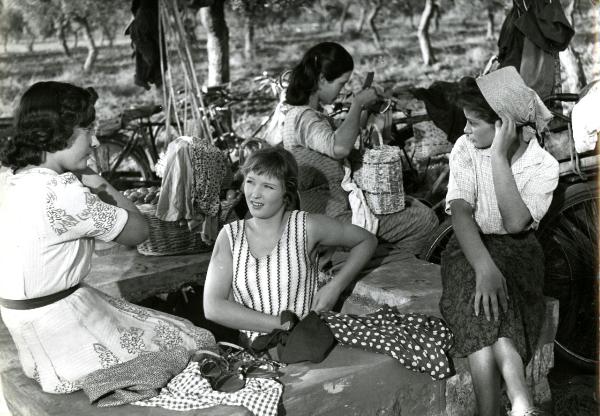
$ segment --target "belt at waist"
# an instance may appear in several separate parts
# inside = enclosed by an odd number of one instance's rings
[[[10,309],[22,310],[26,310],[38,308],[54,303],[68,296],[77,290],[81,286],[78,284],[74,286],[62,291],[52,294],[36,298],[17,300],[12,300],[0,298],[0,306]]]

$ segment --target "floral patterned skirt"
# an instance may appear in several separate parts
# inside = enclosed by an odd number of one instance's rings
[[[495,263],[506,279],[509,299],[507,314],[501,311],[499,320],[487,321],[482,306],[478,317],[474,313],[475,274],[473,269],[463,253],[455,236],[451,238],[442,255],[441,266],[443,293],[440,302],[440,311],[453,332],[455,341],[451,354],[456,357],[464,357],[496,342],[499,337],[511,338],[525,364],[529,362],[535,349],[544,318],[545,305],[543,292],[544,274],[544,258],[542,249],[533,232],[517,235],[481,235],[483,242]]]
[[[132,304],[120,299],[114,298],[87,286],[83,286],[71,295],[51,305],[31,310],[13,310],[2,308],[2,317],[15,342],[24,373],[37,381],[46,393],[68,393],[79,389],[78,380],[92,372],[130,360],[145,352],[167,350],[179,345],[189,350],[206,349],[216,350],[215,338],[209,331],[195,326],[187,320]]]

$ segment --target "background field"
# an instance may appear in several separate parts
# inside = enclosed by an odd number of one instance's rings
[[[311,22],[310,15],[287,23],[283,27],[256,31],[257,54],[253,62],[245,62],[242,56],[242,40],[238,22],[229,19],[231,59],[230,57],[232,89],[242,96],[258,86],[251,78],[267,71],[272,74],[278,74],[293,65],[308,47],[320,41],[331,40],[340,42],[351,52],[355,60],[354,88],[359,86],[366,71],[375,71],[375,81],[387,87],[426,86],[437,80],[455,81],[466,75],[477,75],[491,56],[497,52],[496,39],[486,39],[484,17],[478,13],[467,16],[460,15],[452,10],[442,14],[438,30],[431,32],[431,42],[438,62],[430,66],[424,66],[421,61],[416,33],[408,18],[396,16],[388,12],[377,20],[385,51],[376,49],[366,29],[360,35],[353,30],[356,19],[347,21],[345,33],[339,35],[337,26]],[[100,96],[97,107],[100,119],[117,115],[122,109],[137,105],[162,101],[161,92],[155,89],[147,91],[133,83],[134,63],[128,38],[119,37],[112,47],[101,43],[97,64],[92,73],[85,75],[80,68],[86,53],[81,40],[71,59],[66,56],[55,41],[38,42],[33,53],[28,52],[25,43],[8,43],[6,52],[0,54],[0,117],[10,116],[21,92],[34,82],[49,79],[65,81],[96,88]],[[571,43],[580,55],[588,81],[598,77],[600,72],[598,40],[599,12],[592,8],[582,14],[576,14],[576,36]],[[240,103],[236,108],[235,121],[242,134],[247,133],[272,106],[267,99],[266,104],[257,106]],[[206,54],[203,28],[198,24],[196,31],[198,42],[193,45],[193,55],[200,84],[204,81],[206,74]],[[496,13],[496,22],[499,29],[503,15]],[[264,96],[274,102],[274,97]]]

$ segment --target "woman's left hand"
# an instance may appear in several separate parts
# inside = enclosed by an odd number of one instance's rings
[[[516,124],[510,116],[501,115],[501,120],[496,121],[495,126],[495,135],[491,147],[492,151],[505,156],[507,155],[511,146],[517,139]]]
[[[331,281],[325,285],[317,291],[313,300],[312,308],[310,308],[316,312],[327,311],[332,310],[335,305],[341,293],[337,286]]]

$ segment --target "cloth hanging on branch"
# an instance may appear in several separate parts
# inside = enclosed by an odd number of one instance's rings
[[[134,17],[132,21],[125,31],[125,34],[130,36],[136,65],[134,81],[136,85],[144,87],[147,91],[151,88],[150,84],[154,84],[159,88],[162,83],[162,74],[160,60],[160,56],[158,14],[158,0],[133,0],[131,6],[131,11]],[[165,67],[167,62],[162,62]]]

